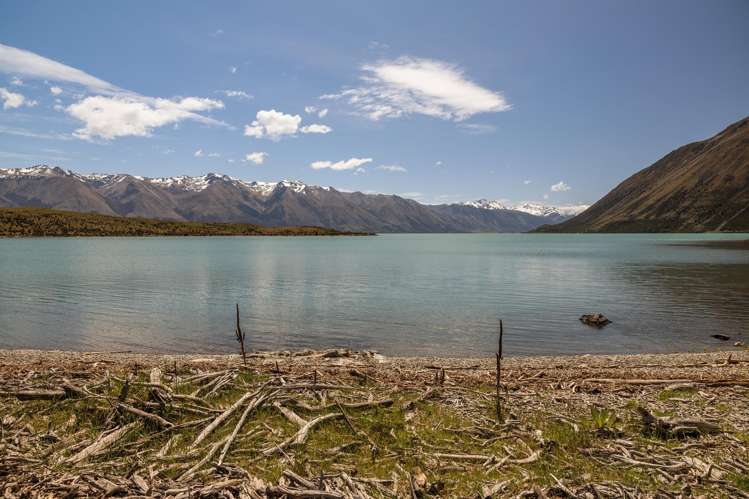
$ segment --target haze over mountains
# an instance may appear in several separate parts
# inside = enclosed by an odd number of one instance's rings
[[[749,231],[749,116],[729,126],[721,132],[709,139],[688,144],[673,151],[653,164],[628,178],[584,212],[563,223],[539,228],[544,232],[660,232]]]
[[[549,223],[557,223],[582,210],[586,206],[568,207],[561,209],[530,203],[510,207],[496,201],[483,200],[462,204],[426,205],[394,195],[343,192],[330,187],[310,186],[298,181],[264,182],[249,182],[213,173],[198,177],[145,178],[123,174],[83,175],[56,167],[40,165],[27,168],[0,169],[0,207],[34,206],[124,216],[131,216],[182,221],[238,222],[272,226],[321,226],[341,230],[383,232],[524,232]]]

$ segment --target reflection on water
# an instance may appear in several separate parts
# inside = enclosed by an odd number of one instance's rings
[[[749,340],[749,251],[672,245],[682,241],[743,237],[724,235],[384,235],[371,238],[268,238],[0,239],[0,347],[27,347],[93,350],[192,351],[215,352],[234,351],[233,304],[238,301],[252,348],[271,349],[335,346],[376,349],[391,355],[490,355],[496,342],[496,320],[505,320],[507,351],[513,354],[540,354],[702,350],[719,346],[709,335],[718,333]],[[604,312],[614,323],[599,332],[584,326],[576,319],[585,312]]]

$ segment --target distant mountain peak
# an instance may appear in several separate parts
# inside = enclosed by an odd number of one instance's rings
[[[513,210],[544,217],[555,215],[567,217],[577,215],[589,207],[589,205],[576,205],[550,206],[538,203],[528,202],[524,202],[512,205],[496,200],[481,199],[477,200],[460,203],[465,206],[469,206],[481,209],[492,210]]]

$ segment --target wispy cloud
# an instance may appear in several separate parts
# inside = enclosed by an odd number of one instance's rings
[[[493,125],[487,124],[461,123],[457,125],[459,129],[469,134],[476,135],[480,135],[493,133],[496,131],[496,127]]]
[[[16,128],[0,126],[0,134],[4,134],[38,139],[53,140],[71,140],[74,138],[70,135],[50,132],[51,133],[33,131],[21,128]]]
[[[404,167],[397,165],[382,165],[377,167],[378,170],[381,170],[393,173],[406,173],[408,170]]]
[[[571,187],[563,181],[561,181],[551,186],[550,189],[553,192],[565,192],[571,190]]]
[[[405,56],[394,60],[387,60],[361,66],[363,85],[357,87],[344,89],[338,93],[323,95],[320,99],[343,99],[355,108],[358,113],[370,119],[395,118],[411,114],[420,114],[450,120],[461,121],[480,113],[508,111],[511,107],[501,93],[487,89],[468,79],[461,68],[443,61]]]
[[[236,98],[242,100],[248,100],[253,99],[253,96],[241,90],[222,90],[218,92],[223,94],[227,97]]]
[[[372,158],[351,158],[351,159],[334,162],[328,161],[316,161],[311,163],[310,166],[314,170],[327,169],[338,171],[355,169],[360,167],[365,164],[372,162]]]

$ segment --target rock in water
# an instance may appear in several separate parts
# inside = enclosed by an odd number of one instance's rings
[[[597,328],[601,328],[611,323],[611,321],[602,314],[598,313],[593,314],[585,314],[580,317],[580,321],[585,324]]]
[[[723,341],[727,341],[730,340],[730,337],[726,335],[720,334],[714,334],[710,337]]]

